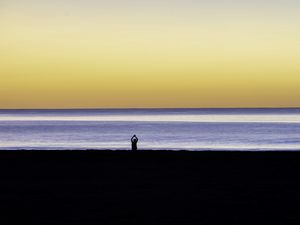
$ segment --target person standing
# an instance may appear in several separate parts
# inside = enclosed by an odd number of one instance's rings
[[[134,135],[131,139],[132,147],[132,151],[137,151],[137,147],[138,139],[136,135]]]

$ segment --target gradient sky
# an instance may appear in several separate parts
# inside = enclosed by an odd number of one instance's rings
[[[0,108],[64,108],[173,107],[300,107],[300,0],[294,0],[180,0],[26,0],[0,0]]]

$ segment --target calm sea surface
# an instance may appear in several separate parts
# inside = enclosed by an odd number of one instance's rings
[[[27,149],[52,150],[59,150],[70,149],[74,150],[87,149],[130,149],[130,138],[135,133],[139,138],[139,149],[197,150],[300,150],[300,109],[114,109],[103,109],[99,110],[0,110],[0,149],[13,150]]]

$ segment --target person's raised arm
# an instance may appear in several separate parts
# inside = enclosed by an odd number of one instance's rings
[[[134,136],[131,138],[132,143],[135,139],[137,139],[136,135],[132,135]]]

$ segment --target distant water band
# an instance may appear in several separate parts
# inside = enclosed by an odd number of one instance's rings
[[[249,150],[253,151],[276,150],[300,150],[300,109],[113,109],[101,109],[99,110],[0,110],[0,149],[14,150],[27,149],[56,150],[105,149],[130,149],[130,139],[133,134],[137,134],[140,138],[139,149],[191,150]]]

